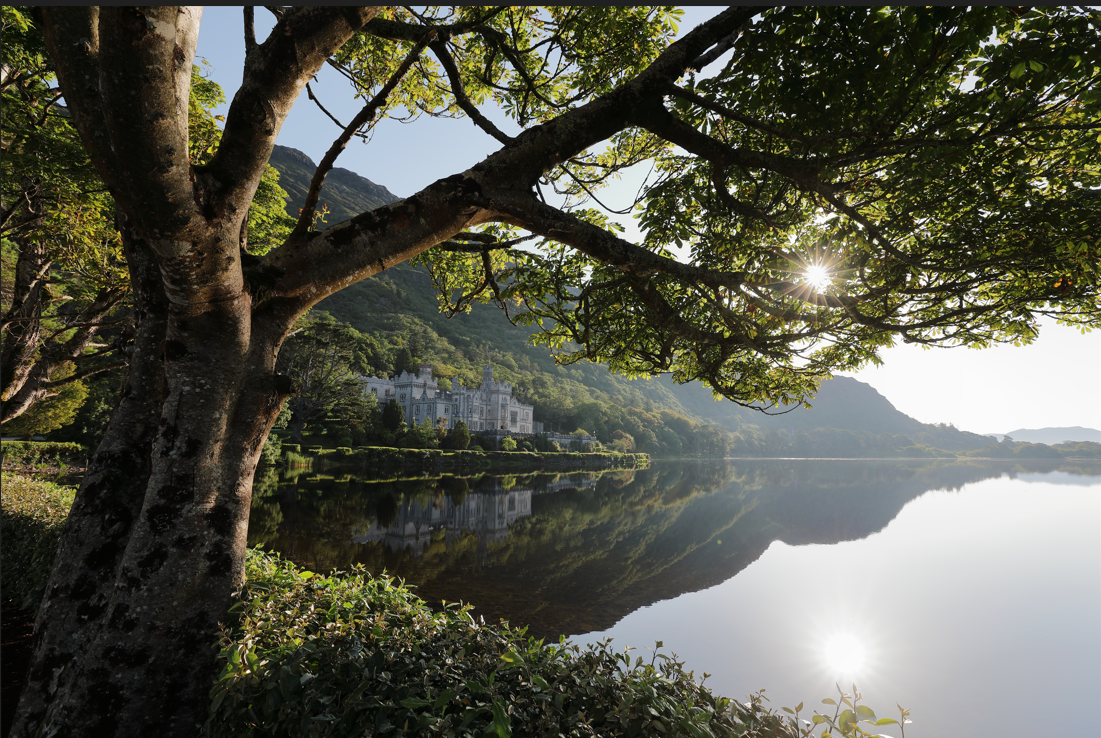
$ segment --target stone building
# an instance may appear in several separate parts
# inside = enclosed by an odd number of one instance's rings
[[[469,390],[452,377],[450,388],[440,387],[430,365],[422,365],[416,376],[403,371],[401,375],[390,379],[371,377],[364,378],[366,391],[375,395],[380,405],[385,405],[389,399],[395,399],[403,408],[408,426],[419,423],[426,417],[431,418],[435,426],[452,429],[460,418],[471,431],[504,431],[527,434],[538,430],[534,422],[532,406],[520,402],[512,396],[511,383],[492,380],[492,367],[484,366],[481,387]]]

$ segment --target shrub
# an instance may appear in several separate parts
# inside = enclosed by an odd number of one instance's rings
[[[713,694],[671,657],[657,653],[649,663],[611,650],[609,641],[584,649],[563,643],[548,645],[506,625],[488,626],[475,619],[468,606],[450,606],[438,614],[389,577],[370,578],[360,569],[347,576],[319,577],[255,549],[249,552],[247,582],[234,609],[238,621],[224,633],[219,657],[223,667],[213,692],[207,736],[286,735],[335,736],[373,734],[540,736],[714,735],[782,736],[781,719],[762,710],[758,700],[745,707]]]
[[[268,438],[262,450],[260,462],[261,464],[270,466],[279,464],[283,449],[283,443],[281,438],[272,432]]]
[[[43,464],[61,465],[84,465],[88,452],[87,448],[79,443],[59,442],[5,441],[0,448],[5,466],[35,466]]]
[[[35,613],[43,595],[63,528],[75,496],[75,489],[45,481],[35,480],[13,474],[4,474],[0,518],[0,537],[4,541],[0,551],[0,580],[5,597],[12,598],[20,607]]]
[[[516,450],[517,446],[517,442],[513,438],[509,437],[504,437],[500,442],[500,450],[505,451],[511,452]]]

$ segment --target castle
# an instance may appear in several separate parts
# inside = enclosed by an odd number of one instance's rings
[[[436,427],[454,428],[461,419],[471,431],[505,431],[528,434],[541,430],[540,425],[534,422],[532,405],[522,404],[512,396],[511,383],[493,381],[491,366],[483,367],[483,384],[477,389],[469,389],[462,386],[455,377],[451,379],[451,389],[440,388],[430,365],[422,365],[415,376],[404,370],[400,376],[389,379],[365,377],[365,391],[375,395],[381,407],[394,398],[403,409],[409,427],[429,417]]]

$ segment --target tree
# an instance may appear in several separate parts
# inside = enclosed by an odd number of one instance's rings
[[[505,451],[515,451],[517,447],[517,444],[514,438],[508,437],[502,438],[499,444],[500,450]]]
[[[286,341],[280,354],[276,369],[295,383],[296,393],[287,401],[291,411],[289,426],[292,442],[302,444],[302,431],[308,424],[327,419],[339,425],[362,425],[368,411],[364,395],[364,385],[361,376],[369,372],[365,357],[370,341],[353,328],[324,313],[304,323]]]
[[[15,276],[10,291],[6,289],[0,330],[4,360],[0,373],[0,420],[7,424],[67,385],[126,365],[132,327],[126,303],[130,287],[116,221],[115,204],[94,168],[60,99],[39,27],[19,8],[3,7],[3,136],[2,219],[0,230],[5,240],[5,272]],[[262,254],[287,237],[292,223],[284,211],[286,194],[278,185],[278,172],[268,166],[254,197],[242,243],[253,254]],[[188,101],[189,162],[200,165],[209,161],[222,135],[211,109],[224,101],[223,91],[193,64]],[[70,390],[65,393],[70,399],[80,393]]]
[[[43,423],[29,419],[12,427],[11,422],[48,397],[67,406],[82,393],[74,388],[61,392],[68,385],[121,364],[117,350],[124,335],[116,331],[111,344],[94,343],[103,328],[120,322],[117,309],[127,293],[125,271],[119,259],[119,238],[113,223],[113,202],[93,168],[54,86],[40,30],[31,22],[25,10],[5,5],[2,11],[3,48],[0,119],[2,130],[0,233],[3,239],[5,285],[0,323],[0,400],[4,401],[0,416],[7,433]],[[55,411],[42,409],[42,413],[56,416]]]
[[[391,398],[387,402],[382,411],[382,423],[384,428],[391,432],[397,432],[405,429],[404,409],[395,399]]]
[[[449,444],[451,448],[458,450],[464,450],[470,445],[470,433],[468,428],[464,421],[459,420],[451,431],[449,438]]]
[[[52,63],[88,155],[122,214],[120,233],[135,302],[134,353],[124,394],[76,496],[37,622],[35,656],[13,734],[27,737],[46,721],[56,734],[191,734],[204,715],[217,625],[241,579],[253,473],[266,436],[295,383],[275,369],[280,347],[301,316],[322,298],[407,258],[428,262],[449,311],[478,299],[500,301],[521,321],[542,327],[545,341],[628,374],[671,372],[678,381],[698,379],[738,402],[793,403],[807,397],[827,371],[863,365],[896,336],[923,343],[980,345],[1033,339],[1035,315],[1049,315],[1090,328],[1098,319],[1098,31],[1097,12],[1067,8],[730,8],[670,44],[677,16],[665,7],[402,8],[277,8],[273,33],[258,43],[246,8],[246,64],[215,152],[205,164],[190,162],[186,110],[200,13],[187,8],[45,8],[45,35]],[[316,232],[314,214],[321,185],[347,141],[387,115],[463,114],[501,146],[481,162],[397,202]],[[246,221],[281,125],[306,83],[329,60],[353,79],[366,105],[341,131],[316,171],[302,214],[283,243],[258,257],[244,251]],[[659,178],[640,193],[641,243],[628,241],[588,198],[624,168],[651,161]],[[491,98],[524,130],[514,137],[497,128],[477,107]]]

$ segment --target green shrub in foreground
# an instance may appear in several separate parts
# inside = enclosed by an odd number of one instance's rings
[[[248,553],[247,583],[232,611],[235,622],[224,631],[220,655],[222,670],[213,691],[206,736],[359,736],[363,735],[548,736],[716,736],[786,737],[810,735],[794,717],[781,717],[764,708],[759,694],[743,704],[713,695],[673,658],[657,653],[649,662],[612,651],[607,642],[584,649],[564,643],[546,645],[507,625],[484,625],[465,606],[452,606],[435,613],[403,586],[386,577],[371,578],[360,569],[347,576],[321,577],[297,570],[292,564],[255,550]],[[844,695],[834,716],[813,715],[815,725],[854,736],[867,736],[855,723],[876,721],[870,710]]]
[[[31,612],[36,611],[44,593],[64,524],[75,497],[75,490],[46,481],[36,480],[14,474],[4,473],[0,498],[0,541],[0,585],[6,598],[11,598],[19,606]]]

